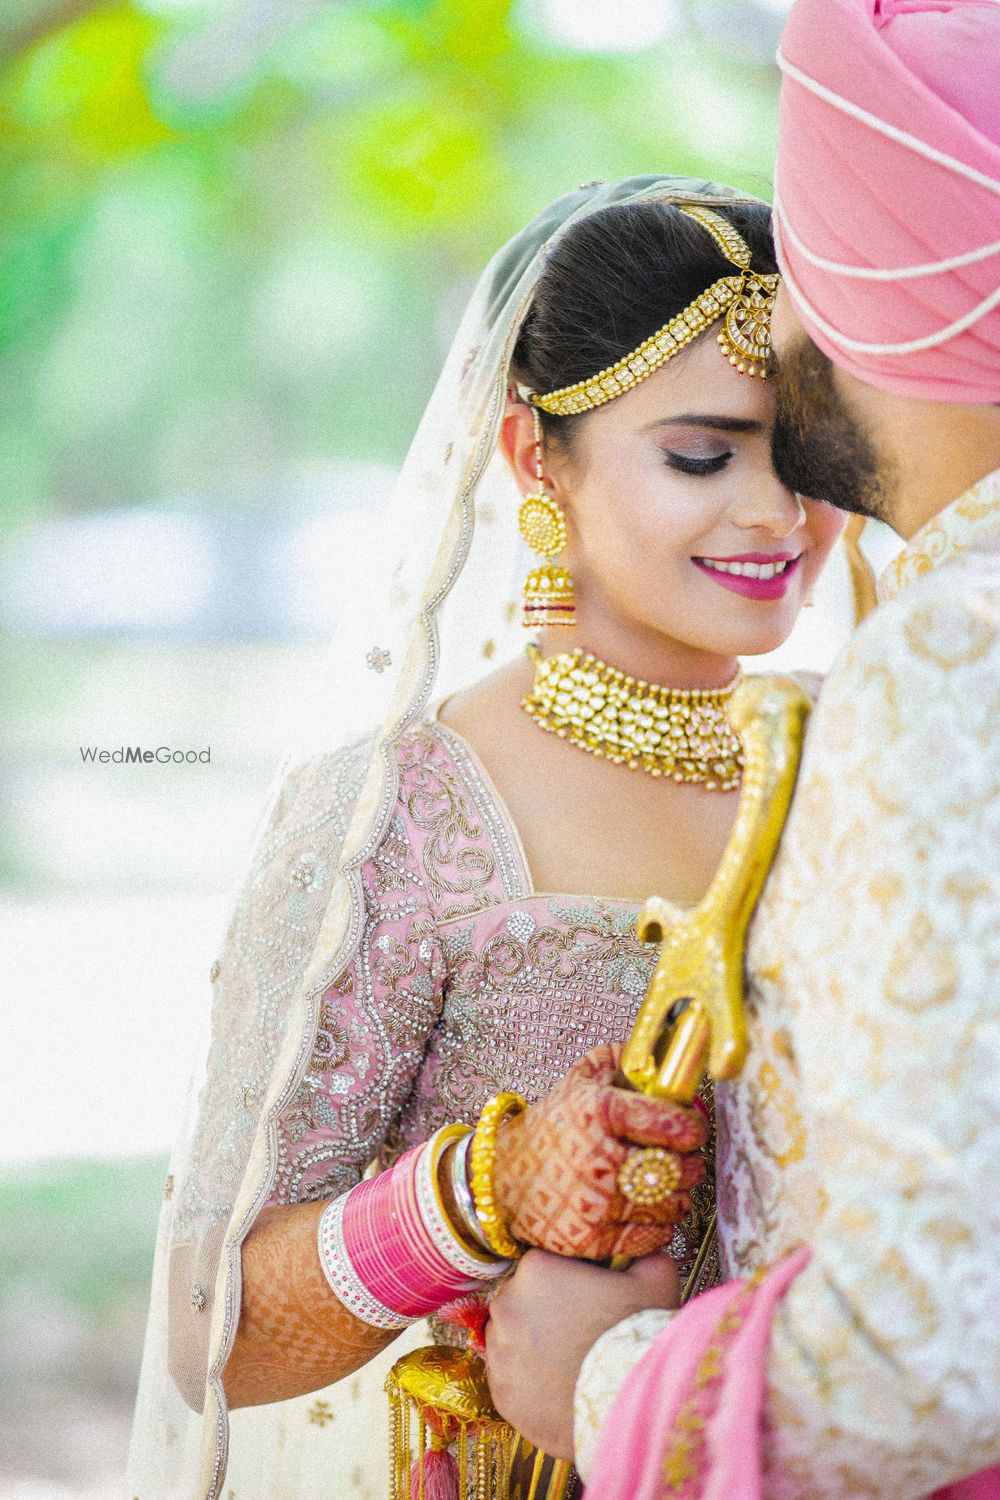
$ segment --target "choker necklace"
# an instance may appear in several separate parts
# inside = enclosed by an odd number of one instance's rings
[[[581,648],[543,658],[536,643],[527,648],[535,669],[534,685],[521,705],[540,727],[599,757],[678,782],[702,784],[709,790],[728,791],[740,786],[743,764],[742,749],[725,713],[740,674],[722,689],[680,690],[657,685],[626,675]]]

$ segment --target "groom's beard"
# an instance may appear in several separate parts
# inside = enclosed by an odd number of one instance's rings
[[[886,520],[883,475],[871,441],[846,405],[836,386],[832,362],[804,335],[775,363],[776,411],[772,440],[772,461],[777,476],[788,489],[806,497],[829,502],[842,510]]]

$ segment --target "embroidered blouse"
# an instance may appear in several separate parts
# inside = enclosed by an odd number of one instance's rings
[[[659,947],[636,938],[637,904],[622,899],[535,891],[519,834],[486,773],[465,741],[435,719],[406,734],[398,746],[400,777],[397,809],[382,843],[363,871],[366,921],[355,961],[324,994],[315,1050],[306,1074],[279,1123],[278,1172],[270,1203],[287,1203],[333,1195],[353,1186],[376,1157],[384,1163],[451,1120],[473,1123],[489,1095],[512,1088],[534,1103],[592,1046],[626,1038],[653,971]],[[695,1249],[699,1224],[688,1224],[675,1237],[672,1252],[684,1263]]]

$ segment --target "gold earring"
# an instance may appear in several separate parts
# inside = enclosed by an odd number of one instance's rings
[[[518,523],[521,534],[530,547],[544,558],[553,558],[567,546],[568,533],[565,515],[559,503],[545,491],[542,458],[542,431],[539,411],[532,407],[534,421],[536,489],[524,497],[519,509]],[[572,626],[575,622],[573,580],[564,566],[547,562],[528,572],[523,589],[522,625],[529,629],[547,626]]]

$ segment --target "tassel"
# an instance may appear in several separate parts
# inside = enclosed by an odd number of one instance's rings
[[[460,1500],[459,1489],[459,1471],[457,1461],[437,1434],[431,1433],[430,1448],[415,1459],[410,1474],[410,1500]]]
[[[477,1293],[469,1293],[446,1304],[438,1310],[437,1316],[440,1320],[466,1332],[470,1349],[481,1357],[485,1355],[485,1329],[489,1320],[490,1312],[488,1303],[482,1295]]]

